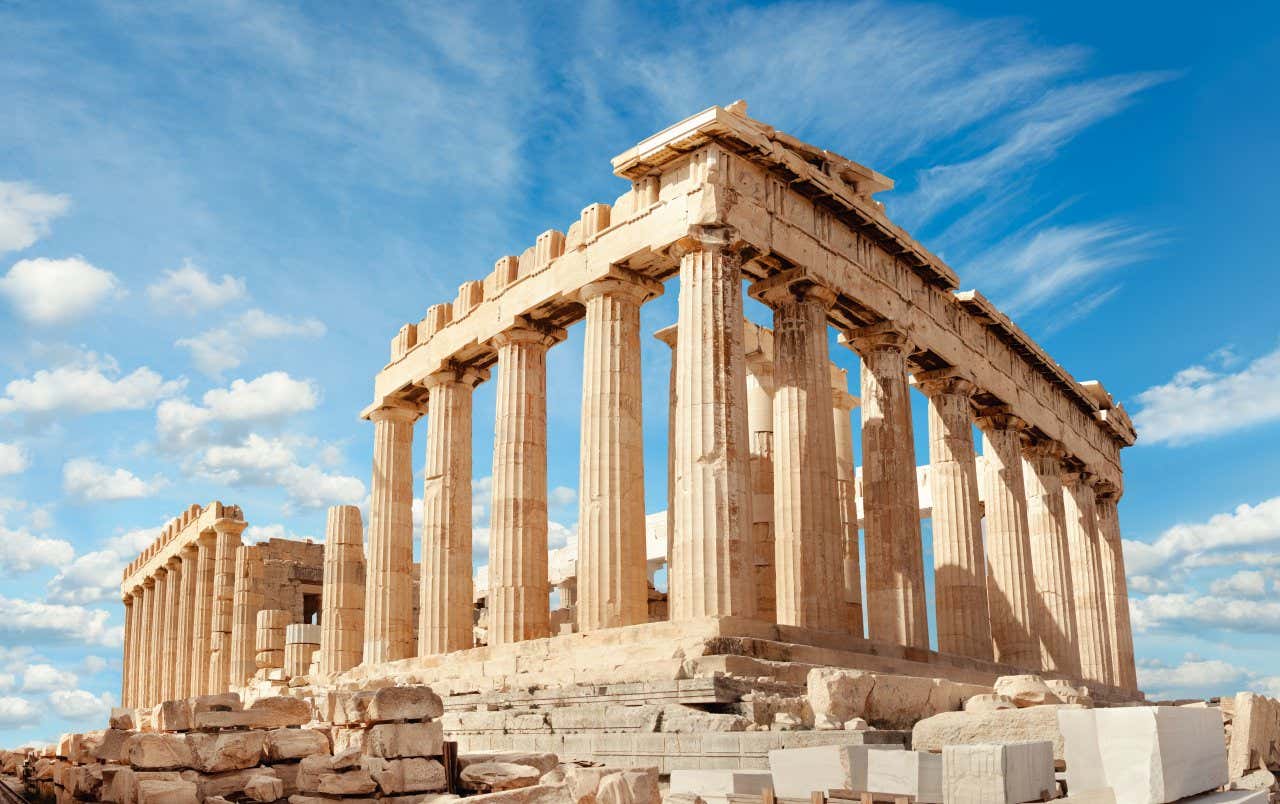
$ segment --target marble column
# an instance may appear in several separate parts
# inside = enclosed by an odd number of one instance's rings
[[[177,685],[177,656],[180,649],[178,641],[179,611],[180,607],[182,575],[180,558],[175,556],[166,562],[167,570],[165,603],[166,611],[163,652],[162,687],[162,696],[164,700],[172,700],[179,697]]]
[[[981,498],[985,501],[985,528],[988,596],[995,661],[1032,671],[1041,669],[1040,643],[1035,631],[1032,601],[1036,594],[1032,570],[1032,555],[1021,452],[1021,432],[1027,427],[1023,421],[1003,410],[990,410],[976,421],[983,432],[983,465]]]
[[[1035,631],[1039,636],[1042,670],[1059,672],[1077,679],[1081,678],[1073,594],[1061,483],[1062,463],[1065,452],[1059,442],[1032,438],[1024,434],[1023,464],[1035,594],[1033,600]]]
[[[1103,482],[1096,485],[1095,502],[1103,578],[1103,587],[1107,602],[1110,650],[1113,662],[1112,675],[1117,686],[1132,690],[1137,690],[1136,672],[1122,540],[1118,517],[1118,505],[1120,491],[1116,485]]]
[[[724,231],[698,230],[682,248],[678,308],[675,461],[674,531],[670,569],[670,616],[672,620],[729,616],[753,618],[756,606],[750,537],[752,519],[743,322],[741,256],[728,248]]]
[[[917,374],[917,385],[928,398],[928,426],[930,450],[929,480],[932,502],[932,536],[935,571],[935,616],[938,651],[988,661],[993,659],[991,630],[976,459],[973,437],[974,416],[972,398],[976,388],[970,380],[948,369]]]
[[[363,660],[368,665],[408,658],[413,655],[414,631],[411,569],[413,564],[413,481],[412,448],[414,424],[422,413],[418,406],[405,403],[389,403],[369,415],[374,424],[374,447],[369,524]]]
[[[199,534],[196,544],[196,554],[194,570],[195,582],[192,615],[192,641],[190,679],[187,695],[192,697],[206,694],[209,690],[209,669],[211,657],[214,576],[216,548],[216,537],[211,530]]]
[[[473,625],[472,504],[472,415],[473,387],[488,376],[469,369],[450,368],[430,375],[424,383],[429,393],[423,506],[422,565],[420,590],[418,654],[426,657],[474,647]]]
[[[365,564],[363,544],[363,526],[359,508],[350,505],[329,507],[324,553],[321,625],[321,646],[319,656],[319,673],[324,676],[345,671],[362,662],[365,589]]]
[[[235,555],[241,544],[241,534],[246,525],[243,521],[220,519],[214,523],[215,541],[209,672],[207,690],[209,694],[217,694],[228,691],[231,677],[231,661],[235,576]]]
[[[863,495],[869,637],[874,640],[927,650],[929,646],[912,413],[906,363],[909,347],[907,336],[885,323],[849,333],[847,340],[861,357],[862,407]]]
[[[175,667],[174,698],[182,698],[191,696],[191,673],[193,650],[195,595],[197,568],[196,560],[197,549],[194,543],[183,547],[180,553],[181,568],[180,573],[181,583],[178,595],[177,612],[178,622]]]
[[[140,594],[139,625],[136,649],[137,661],[135,667],[135,688],[134,706],[139,707],[154,705],[150,683],[155,674],[152,648],[155,631],[154,611],[155,589],[155,578],[149,577],[142,581]]]
[[[165,629],[169,614],[168,603],[168,569],[164,565],[155,569],[151,609],[152,627],[150,638],[150,661],[146,670],[147,674],[148,705],[154,705],[164,701],[164,657],[166,644]]]
[[[235,577],[233,591],[233,607],[229,683],[234,687],[244,686],[254,674],[256,667],[255,660],[256,650],[255,646],[257,614],[264,606],[263,581],[264,568],[263,560],[257,548],[250,546],[240,546],[235,553]]]
[[[757,619],[766,622],[777,622],[776,589],[774,568],[775,556],[774,521],[774,380],[773,361],[761,358],[748,359],[747,370],[748,424],[750,443],[750,461],[752,504],[752,541]]]
[[[856,470],[851,413],[859,404],[859,398],[847,392],[847,380],[842,379],[839,387],[833,387],[833,412],[841,534],[843,543],[843,613],[841,619],[842,630],[859,639],[865,637],[858,512],[857,503]]]
[[[581,421],[576,621],[580,632],[648,622],[642,409],[643,383],[640,343],[640,305],[662,293],[662,284],[620,268],[615,275],[586,285],[578,293],[586,308]]]
[[[526,323],[507,330],[491,340],[498,353],[499,374],[497,383],[493,471],[493,500],[490,516],[489,609],[489,645],[498,645],[549,636],[549,613],[546,406],[546,349],[564,337],[564,331]]]
[[[137,613],[134,594],[130,591],[124,594],[121,601],[124,609],[124,630],[121,698],[121,705],[125,707],[133,706],[132,680],[136,673],[136,662],[134,658],[134,642],[137,626],[135,617]]]
[[[654,337],[667,345],[671,350],[668,392],[668,409],[667,470],[666,553],[668,576],[668,588],[670,588],[670,581],[672,546],[675,529],[675,449],[677,398],[677,325],[671,325],[655,332]]]
[[[1063,498],[1075,610],[1078,649],[1082,677],[1087,681],[1114,685],[1109,649],[1107,615],[1093,487],[1090,474],[1078,471],[1068,471],[1063,474]]]
[[[844,631],[844,540],[841,526],[827,325],[827,313],[836,299],[833,291],[804,280],[794,281],[784,274],[753,284],[751,293],[774,309],[774,499],[775,579],[778,623],[823,631]]]

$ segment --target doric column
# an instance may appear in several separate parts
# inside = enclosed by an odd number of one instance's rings
[[[263,583],[264,565],[258,549],[251,546],[241,546],[236,550],[229,683],[234,687],[243,687],[253,675],[256,668],[255,659],[256,622],[258,613],[264,605]]]
[[[982,486],[981,498],[985,501],[985,525],[988,596],[995,661],[1028,670],[1039,670],[1041,666],[1041,650],[1035,631],[1032,600],[1035,596],[1031,550],[1021,451],[1021,433],[1026,427],[1026,423],[1004,410],[989,410],[977,422],[983,433],[984,470],[980,479]]]
[[[181,582],[178,594],[177,613],[178,620],[173,693],[175,698],[182,698],[191,696],[191,672],[194,640],[195,594],[197,575],[197,549],[195,544],[184,546],[180,552],[181,566],[180,573]]]
[[[669,578],[671,620],[726,616],[753,617],[756,613],[750,530],[752,522],[743,322],[741,256],[727,248],[726,232],[701,229],[682,246],[678,308],[675,461],[674,530]]]
[[[324,552],[321,624],[322,632],[319,659],[319,673],[325,675],[342,672],[361,663],[363,644],[365,588],[365,563],[363,545],[363,528],[359,508],[350,505],[329,507]]]
[[[127,707],[133,705],[132,700],[133,696],[131,685],[133,676],[136,672],[133,642],[136,636],[136,617],[135,597],[131,591],[122,596],[122,601],[124,616],[124,631],[122,661],[122,672],[121,705]]]
[[[231,677],[231,657],[235,579],[235,555],[241,544],[241,534],[246,526],[246,522],[228,519],[220,519],[214,522],[215,545],[209,675],[207,690],[209,694],[217,694],[228,691]]]
[[[588,284],[578,292],[586,310],[582,397],[576,613],[579,632],[648,622],[645,528],[641,353],[640,346],[640,305],[663,292],[660,283],[618,268],[616,275]]]
[[[147,677],[148,705],[154,705],[164,701],[164,656],[166,643],[165,630],[169,612],[168,608],[167,581],[168,571],[166,566],[157,567],[154,576],[154,586],[151,593],[152,597],[151,614],[153,626],[150,636],[149,663],[146,669]]]
[[[1062,463],[1065,452],[1059,442],[1032,438],[1024,434],[1023,465],[1035,592],[1033,599],[1033,617],[1041,648],[1041,669],[1048,671],[1057,671],[1078,679],[1080,675],[1080,663],[1061,483]]]
[[[1063,498],[1076,618],[1076,626],[1082,677],[1088,681],[1116,685],[1111,670],[1108,634],[1106,596],[1104,590],[1093,486],[1089,473],[1070,471],[1063,474]]]
[[[474,647],[473,619],[472,508],[472,403],[474,386],[488,376],[475,370],[450,368],[431,375],[424,381],[429,393],[423,507],[422,564],[420,590],[418,655],[427,656]]]
[[[198,535],[194,572],[195,582],[193,602],[192,639],[190,682],[186,695],[191,696],[203,695],[209,692],[209,670],[211,659],[214,573],[216,561],[216,536],[212,531],[206,531]]]
[[[773,361],[764,359],[763,355],[748,356],[747,372],[748,427],[750,442],[750,461],[752,504],[752,539],[756,609],[756,617],[765,622],[777,622],[776,591],[774,568],[775,557],[774,524],[774,448]]]
[[[972,401],[975,384],[950,369],[917,374],[917,385],[928,398],[928,424],[930,451],[929,481],[932,501],[932,536],[935,571],[935,615],[938,651],[990,661],[993,655],[977,470],[973,433],[974,421]]]
[[[1108,631],[1114,683],[1124,689],[1137,690],[1136,672],[1122,540],[1118,517],[1118,505],[1120,491],[1116,485],[1103,482],[1095,486],[1095,499],[1104,591],[1107,601]]]
[[[154,611],[154,596],[155,580],[151,576],[143,580],[139,594],[140,600],[138,636],[136,642],[136,652],[134,706],[139,708],[155,704],[151,697],[151,680],[154,676],[154,668],[152,645],[155,632]]]
[[[412,466],[413,427],[421,412],[417,405],[389,403],[369,414],[374,426],[374,447],[368,544],[363,663],[374,664],[407,658],[413,653],[413,611],[411,571],[413,563]]]
[[[182,576],[180,558],[175,556],[166,563],[167,571],[165,602],[166,611],[163,652],[162,687],[162,696],[164,700],[172,700],[179,697],[177,685],[177,655],[179,651],[178,634]]]
[[[489,645],[497,645],[549,636],[549,595],[547,531],[546,352],[550,345],[564,338],[564,331],[525,323],[493,337],[498,354],[499,377],[497,386],[493,470],[493,500],[490,517],[489,582]]]
[[[842,630],[859,639],[865,636],[862,594],[862,582],[857,504],[856,474],[851,413],[859,404],[859,398],[847,392],[847,380],[842,379],[839,387],[833,387],[833,411],[840,520],[843,545],[843,613],[841,619]]]
[[[675,452],[677,397],[677,325],[671,325],[655,332],[654,337],[667,345],[671,350],[668,393],[667,486],[666,535],[667,549],[668,585],[670,589],[670,571],[673,539],[675,531]]]
[[[909,347],[906,335],[887,322],[849,333],[846,339],[861,358],[862,401],[863,498],[869,635],[870,639],[922,649],[929,647],[912,416],[906,362]]]
[[[768,304],[774,311],[774,523],[777,623],[819,630],[844,632],[844,542],[841,526],[826,314],[836,299],[834,292],[802,277],[797,279],[788,272],[753,284],[751,294]]]

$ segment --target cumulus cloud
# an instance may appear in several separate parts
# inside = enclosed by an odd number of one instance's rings
[[[11,728],[29,726],[39,721],[41,713],[37,706],[25,698],[14,696],[2,696],[0,700],[0,725]]]
[[[197,474],[232,485],[255,485],[282,487],[292,503],[302,508],[314,508],[340,504],[357,504],[365,495],[365,485],[359,478],[330,472],[314,464],[301,462],[296,456],[294,442],[283,438],[269,438],[253,433],[237,444],[210,446],[194,466]]]
[[[1220,660],[1200,660],[1193,657],[1173,667],[1163,666],[1144,666],[1138,667],[1139,686],[1144,689],[1166,689],[1215,688],[1223,684],[1235,683],[1248,677],[1248,673],[1245,669]]]
[[[70,198],[65,195],[44,193],[25,183],[0,181],[0,253],[25,249],[49,234],[51,222],[66,213],[70,206]]]
[[[63,467],[63,491],[71,497],[82,502],[97,501],[108,501],[145,498],[153,495],[166,484],[163,478],[157,477],[149,481],[143,480],[124,468],[111,468],[88,458],[75,458],[66,462]]]
[[[1251,598],[1263,597],[1267,592],[1267,575],[1258,570],[1241,570],[1227,577],[1214,580],[1210,586],[1210,593],[1216,596],[1233,596]]]
[[[13,265],[5,276],[0,278],[0,295],[4,295],[19,316],[31,323],[45,325],[60,323],[88,314],[107,297],[120,291],[120,283],[114,274],[91,264],[81,257],[62,259],[40,258],[21,260]]]
[[[185,380],[168,381],[148,367],[141,367],[127,374],[122,374],[118,364],[112,357],[84,351],[56,368],[38,370],[29,378],[10,381],[5,387],[4,397],[0,397],[0,414],[20,413],[35,417],[47,416],[54,413],[81,414],[148,408],[162,399],[176,395],[185,387]]]
[[[165,271],[162,279],[146,288],[148,296],[153,303],[169,312],[189,314],[196,311],[216,308],[246,296],[246,287],[244,279],[225,274],[215,281],[188,258],[179,269]]]
[[[175,344],[189,350],[196,365],[203,373],[219,378],[223,373],[240,365],[247,356],[249,346],[257,340],[289,338],[315,338],[323,336],[326,330],[323,323],[315,319],[292,320],[271,314],[259,309],[250,309],[223,325],[188,338],[179,339]]]
[[[1235,432],[1280,419],[1280,347],[1257,358],[1238,371],[1230,372],[1199,364],[1180,370],[1169,382],[1146,389],[1137,396],[1139,407],[1134,416],[1135,425],[1141,435],[1140,444],[1162,444],[1180,446],[1214,436]],[[1225,355],[1219,350],[1218,361]]]
[[[49,601],[79,606],[117,598],[123,569],[143,549],[152,543],[161,528],[157,527],[129,531],[103,541],[99,549],[79,555],[68,563],[63,563],[58,573],[47,583],[46,592]]]
[[[50,692],[58,690],[73,689],[78,685],[78,678],[74,673],[57,668],[50,664],[42,663],[29,665],[23,673],[22,692]]]
[[[11,529],[0,520],[0,576],[31,571],[38,568],[63,566],[74,558],[74,549],[70,543],[64,540],[34,535],[25,528]]]
[[[1273,497],[1256,505],[1242,504],[1231,512],[1218,514],[1201,523],[1177,524],[1163,532],[1153,543],[1125,540],[1124,547],[1127,572],[1133,576],[1153,575],[1163,571],[1217,564],[1214,558],[1227,558],[1221,564],[1239,563],[1240,551],[1251,549],[1262,551],[1273,550],[1280,545],[1280,497]]]
[[[241,433],[238,427],[277,421],[317,407],[321,393],[312,381],[295,379],[285,372],[275,370],[251,380],[237,379],[226,388],[211,389],[203,395],[201,405],[184,398],[166,400],[157,407],[157,433],[162,446],[173,451],[183,451],[209,443],[215,436],[219,427]]]
[[[575,489],[564,486],[557,486],[550,491],[548,495],[548,501],[551,506],[562,507],[571,505],[577,501],[577,493]]]
[[[1136,631],[1174,630],[1190,628],[1199,631],[1223,630],[1237,632],[1263,634],[1280,634],[1280,601],[1244,599],[1202,594],[1194,592],[1156,594],[1130,599],[1133,625]]]
[[[114,697],[108,693],[96,695],[81,689],[53,691],[49,696],[50,704],[58,715],[69,720],[98,721],[108,716],[114,704]]]
[[[91,645],[113,648],[121,646],[123,628],[109,624],[109,613],[102,609],[92,609],[80,606],[53,604],[0,595],[0,640],[9,644],[46,645],[60,643]]]
[[[0,476],[22,473],[29,465],[29,454],[20,444],[6,443],[0,443]]]

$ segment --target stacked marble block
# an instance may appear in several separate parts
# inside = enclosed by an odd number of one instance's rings
[[[320,625],[302,624],[289,624],[285,630],[284,653],[284,674],[291,679],[311,675],[313,656],[320,647],[321,629]]]
[[[334,754],[310,756],[302,761],[297,780],[298,795],[291,798],[291,804],[317,804],[337,797],[347,802],[379,799],[412,802],[422,801],[445,790],[447,782],[443,763],[443,728],[438,718],[444,713],[441,699],[426,686],[401,686],[350,692],[333,692],[325,698],[324,704],[329,710],[325,719],[332,723]]]
[[[286,630],[290,623],[291,614],[288,610],[272,609],[265,609],[257,612],[255,642],[255,662],[258,678],[265,679],[283,680],[283,672],[285,665]]]

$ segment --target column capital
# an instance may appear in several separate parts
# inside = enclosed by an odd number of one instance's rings
[[[490,372],[486,369],[469,366],[450,364],[449,366],[436,371],[426,377],[420,384],[429,391],[443,384],[452,383],[462,384],[472,388],[489,379]]]
[[[423,412],[422,406],[418,403],[393,397],[387,397],[364,411],[361,416],[376,423],[384,421],[401,422],[413,422],[422,416]]]
[[[860,405],[860,398],[843,389],[833,387],[832,391],[833,409],[845,411],[851,411]]]
[[[1022,451],[1024,456],[1031,459],[1040,458],[1051,459],[1061,462],[1068,454],[1064,445],[1057,440],[1046,438],[1038,438],[1026,431],[1022,432]]]
[[[199,533],[197,537],[197,547],[202,546],[212,548],[216,543],[216,532],[211,528]]]
[[[886,320],[869,326],[843,331],[838,340],[862,356],[870,352],[889,350],[907,352],[912,346],[906,327],[892,320]]]
[[[945,395],[953,395],[971,398],[980,390],[968,373],[954,367],[918,372],[914,374],[912,378],[913,382],[926,396],[931,397]]]
[[[526,319],[520,318],[513,326],[491,337],[488,342],[495,348],[517,343],[538,345],[549,347],[565,339],[567,332],[562,328]]]
[[[677,344],[678,328],[678,324],[672,324],[658,330],[654,333],[654,338],[664,343],[674,350]]]
[[[152,576],[146,576],[141,582],[141,586],[143,587],[143,591],[153,588],[155,585],[155,578]]]
[[[198,550],[197,545],[193,543],[189,543],[181,548],[179,552],[179,556],[183,562],[194,560]]]
[[[1072,467],[1066,469],[1061,473],[1060,478],[1064,486],[1087,486],[1092,490],[1097,480],[1096,475],[1083,469]]]
[[[695,225],[690,227],[686,235],[672,245],[668,250],[671,257],[677,260],[690,253],[703,251],[718,252],[736,256],[737,246],[741,242],[737,235],[737,230],[728,226]]]
[[[1099,479],[1095,479],[1093,484],[1096,498],[1100,501],[1107,501],[1117,503],[1122,495],[1123,491],[1118,484],[1105,480]]]
[[[171,571],[180,568],[181,564],[181,559],[178,555],[174,555],[165,562],[165,566]]]
[[[226,533],[239,536],[246,528],[248,523],[242,520],[238,520],[226,518],[215,520],[212,526],[216,534],[221,534]]]
[[[577,291],[577,297],[583,303],[600,296],[613,296],[632,300],[638,304],[663,295],[664,287],[662,283],[649,277],[619,266],[613,266],[606,276],[588,283]]]
[[[785,303],[797,301],[814,303],[822,306],[824,310],[828,310],[833,306],[836,299],[836,293],[821,283],[802,268],[793,268],[753,282],[748,290],[750,296],[766,304],[775,307]]]
[[[162,565],[155,568],[151,577],[154,583],[167,577],[168,573],[168,569],[166,565]]]
[[[975,421],[979,428],[985,431],[1006,430],[1022,431],[1027,430],[1030,426],[1026,421],[1014,414],[1008,405],[997,405],[979,409]]]

